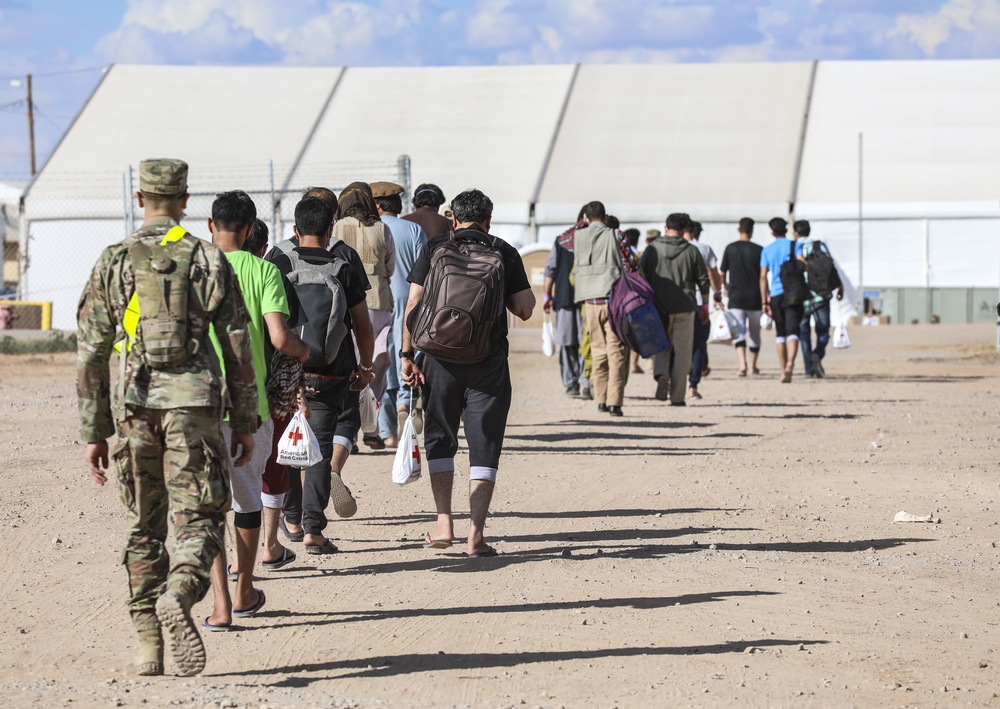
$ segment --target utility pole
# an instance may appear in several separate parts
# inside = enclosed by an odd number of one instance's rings
[[[32,77],[30,73],[26,76],[27,98],[27,111],[29,127],[30,170],[32,179],[36,174],[36,163],[33,108],[32,87]]]

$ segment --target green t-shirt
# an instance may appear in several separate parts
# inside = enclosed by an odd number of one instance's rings
[[[262,422],[270,418],[265,385],[267,369],[264,350],[264,339],[267,335],[264,323],[264,314],[275,312],[287,317],[289,313],[285,292],[280,273],[273,264],[244,251],[236,251],[224,253],[235,272],[247,309],[249,317],[248,327],[259,400],[259,412]],[[222,360],[221,348],[213,328],[210,336],[221,366],[225,366]]]

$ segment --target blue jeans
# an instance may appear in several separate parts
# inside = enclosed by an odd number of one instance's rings
[[[804,361],[806,374],[810,376],[814,373],[811,358],[811,354],[815,353],[821,361],[825,356],[826,348],[830,338],[831,317],[830,312],[830,301],[826,300],[811,309],[807,309],[800,324],[800,347]],[[815,318],[816,342],[816,348],[812,349],[811,328],[811,317]]]

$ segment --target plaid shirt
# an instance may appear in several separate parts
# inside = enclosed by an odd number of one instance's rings
[[[298,393],[305,385],[303,366],[295,359],[276,351],[273,357],[266,383],[266,390],[269,408],[272,419],[281,420],[288,420],[298,409]]]

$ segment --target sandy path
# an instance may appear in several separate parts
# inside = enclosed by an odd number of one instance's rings
[[[906,326],[852,330],[855,348],[830,355],[826,381],[737,379],[732,351],[712,347],[712,373],[701,385],[705,399],[681,410],[654,401],[649,375],[630,380],[624,420],[598,415],[593,405],[563,396],[555,362],[535,353],[535,334],[514,336],[515,401],[489,532],[504,554],[498,559],[466,560],[457,551],[425,552],[418,542],[433,520],[427,480],[398,490],[389,481],[390,453],[364,453],[351,460],[345,476],[359,498],[359,517],[330,526],[344,553],[320,560],[304,557],[286,571],[259,573],[268,606],[236,632],[208,636],[209,667],[198,679],[128,677],[134,643],[124,607],[127,580],[119,562],[125,517],[113,488],[99,489],[86,478],[76,426],[72,357],[65,355],[0,359],[0,451],[7,462],[0,488],[0,706],[165,706],[541,707],[998,705],[998,560],[997,397],[1000,391],[992,328],[979,326]],[[941,516],[941,525],[890,523],[897,510]],[[762,367],[777,371],[768,336]],[[464,484],[458,484],[456,504],[465,511]]]

